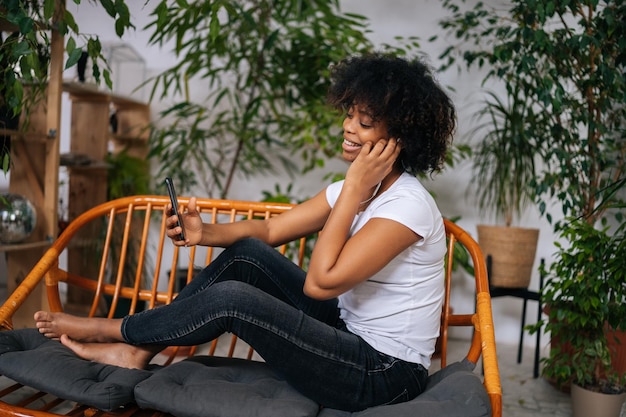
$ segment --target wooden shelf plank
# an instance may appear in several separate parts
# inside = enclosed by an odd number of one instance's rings
[[[97,96],[113,103],[120,107],[127,108],[137,107],[138,108],[147,108],[148,106],[146,103],[127,96],[120,95],[112,93],[112,92],[100,89],[97,85],[89,83],[82,83],[65,79],[63,82],[63,91],[64,91],[73,95],[85,97],[92,96]]]
[[[110,167],[107,163],[103,162],[94,162],[96,163],[92,163],[83,165],[61,165],[64,166],[69,170],[75,171],[79,171],[84,170],[82,171],[99,170],[106,170]]]
[[[50,246],[51,242],[48,240],[43,240],[45,241],[40,241],[24,243],[4,244],[0,244],[0,252],[5,252],[25,250],[33,249],[38,248],[44,248]]]
[[[139,136],[141,137],[129,135],[118,135],[116,134],[112,136],[112,139],[117,141],[124,142],[136,142],[144,144],[144,143],[147,144],[148,140],[148,138],[144,136]]]
[[[32,143],[42,143],[47,142],[50,138],[46,135],[39,133],[29,132],[25,132],[0,128],[0,136],[11,136],[11,141],[22,141]]]

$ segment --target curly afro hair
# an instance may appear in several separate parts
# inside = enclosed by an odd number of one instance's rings
[[[398,159],[402,169],[415,175],[441,170],[456,127],[456,113],[453,103],[434,79],[430,69],[418,59],[406,60],[389,54],[374,53],[347,58],[331,68],[331,84],[327,98],[329,104],[340,111],[346,111],[354,105],[364,106],[374,120],[386,122],[389,137],[401,139],[402,150]]]

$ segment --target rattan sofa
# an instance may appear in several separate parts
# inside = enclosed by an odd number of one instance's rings
[[[181,284],[191,279],[196,268],[211,262],[218,248],[174,248],[165,235],[165,208],[169,200],[162,196],[134,196],[108,202],[95,207],[76,218],[50,247],[28,275],[0,308],[0,383],[0,416],[190,416],[353,417],[484,416],[502,416],[502,398],[485,261],[479,247],[471,236],[453,222],[445,221],[448,240],[446,291],[438,353],[441,369],[430,376],[427,391],[415,400],[400,404],[376,407],[353,413],[323,408],[296,392],[235,337],[221,338],[205,346],[182,349],[167,349],[169,355],[146,370],[132,370],[80,360],[57,341],[45,339],[34,328],[13,329],[12,317],[37,286],[45,286],[51,311],[65,311],[60,283],[69,288],[79,288],[91,295],[86,314],[115,316],[124,300],[128,302],[127,313],[168,303],[174,298]],[[206,222],[229,222],[245,218],[263,218],[276,215],[291,208],[289,204],[226,200],[200,199],[197,204]],[[475,308],[468,312],[453,312],[450,303],[454,251],[466,249],[474,266]],[[85,276],[67,270],[59,260],[63,253],[86,250],[90,247],[89,258],[95,266],[93,275]],[[447,351],[449,327],[468,326],[472,329],[464,357],[450,358]],[[277,248],[300,265],[304,262],[311,243],[303,239]],[[184,208],[189,199],[178,198]],[[218,343],[227,343],[222,350]]]

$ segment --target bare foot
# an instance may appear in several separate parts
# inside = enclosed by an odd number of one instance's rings
[[[112,343],[84,343],[73,340],[64,334],[60,336],[61,343],[73,351],[78,356],[84,359],[131,369],[145,369],[152,358],[161,348],[146,348],[127,344],[122,342]]]
[[[68,336],[76,341],[91,342],[119,342],[123,341],[121,333],[121,319],[90,318],[73,316],[66,313],[38,311],[34,315],[36,326],[41,334],[49,338],[57,339],[64,335]]]

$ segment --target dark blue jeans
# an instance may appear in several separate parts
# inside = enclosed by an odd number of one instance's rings
[[[122,326],[122,334],[127,342],[136,345],[194,345],[208,342],[226,332],[232,332],[255,349],[260,356],[295,388],[308,397],[327,407],[354,411],[377,405],[407,401],[418,395],[425,387],[427,371],[420,365],[400,360],[377,351],[356,335],[348,332],[340,319],[336,299],[321,301],[307,297],[302,291],[306,272],[272,248],[256,239],[245,239],[228,248],[185,287],[171,304],[125,317]]]

